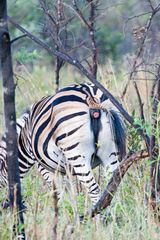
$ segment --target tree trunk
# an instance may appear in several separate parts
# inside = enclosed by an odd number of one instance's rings
[[[152,208],[155,212],[156,217],[158,217],[159,222],[160,220],[160,213],[158,216],[157,211],[160,207],[159,201],[160,201],[160,155],[160,151],[158,141],[159,137],[159,133],[157,129],[159,128],[160,124],[159,116],[159,112],[160,94],[160,65],[158,68],[156,83],[155,87],[152,94],[151,95],[153,103],[152,112],[152,131],[150,147],[151,164],[150,175],[150,183],[151,193],[150,200],[150,204]]]
[[[15,207],[16,209],[16,215],[17,222],[15,225],[15,231],[17,228],[18,224],[24,224],[22,209],[21,186],[20,184],[19,169],[17,153],[17,145],[16,124],[15,101],[15,89],[13,75],[12,63],[10,38],[8,29],[7,16],[7,4],[6,0],[1,0],[0,7],[0,59],[2,71],[3,85],[3,95],[4,107],[5,129],[6,138],[7,152],[7,165],[8,171],[9,191],[9,195],[11,210],[15,213]],[[24,237],[24,229],[22,229],[21,233]],[[18,232],[16,231],[16,235]]]

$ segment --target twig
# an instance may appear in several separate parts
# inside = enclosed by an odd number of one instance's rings
[[[89,24],[82,13],[77,4],[76,0],[72,0],[73,6],[73,7],[75,10],[78,16],[87,27],[90,28],[90,25]]]
[[[151,6],[152,11],[154,11],[154,8],[152,3],[151,0],[147,0],[149,4],[150,8]]]
[[[122,90],[121,99],[123,100],[125,96],[129,86],[131,78],[130,80],[130,76],[125,86],[123,92]],[[143,63],[141,61],[135,68],[134,72],[137,72],[139,70],[135,70]]]
[[[9,44],[12,44],[16,41],[27,36],[28,35],[24,34],[20,36],[15,38],[9,42],[11,43]]]
[[[134,19],[135,18],[136,18],[147,15],[152,13],[152,11],[148,11],[148,12],[138,14],[130,17],[126,20],[125,24],[129,23],[127,22]]]
[[[143,109],[144,103],[142,101],[140,93],[136,82],[134,80],[133,85],[134,85],[138,100],[140,112],[140,116],[143,123],[145,122],[144,110]]]

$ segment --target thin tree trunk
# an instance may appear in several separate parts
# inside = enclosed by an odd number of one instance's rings
[[[17,157],[17,146],[16,125],[15,102],[15,89],[13,76],[12,63],[10,38],[8,29],[7,18],[7,4],[6,0],[1,0],[0,9],[0,59],[2,71],[3,85],[3,95],[4,107],[5,129],[7,149],[7,162],[8,172],[9,190],[9,194],[10,204],[12,211],[15,215],[16,224],[14,225],[14,229],[16,234],[21,234],[22,238],[25,239],[24,228],[18,233],[18,225],[24,223],[22,209],[21,186],[20,184],[19,169]]]
[[[151,96],[153,101],[152,116],[152,121],[153,119],[152,125],[153,131],[151,136],[150,151],[151,160],[150,179],[150,183],[151,193],[150,200],[150,204],[154,211],[156,212],[158,206],[157,203],[159,202],[160,190],[160,166],[159,153],[158,138],[159,138],[158,134],[159,134],[156,130],[160,122],[158,118],[158,105],[160,102],[160,65],[158,68],[156,84],[152,89],[153,89],[152,96]],[[158,216],[159,218],[159,222],[160,220],[160,216]]]

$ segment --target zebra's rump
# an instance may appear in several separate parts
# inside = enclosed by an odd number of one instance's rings
[[[61,90],[54,95],[48,96],[33,104],[29,111],[17,123],[17,134],[18,156],[20,172],[21,178],[36,162],[40,172],[46,181],[52,181],[52,173],[59,172],[62,174],[66,174],[68,170],[75,174],[79,180],[85,185],[91,198],[94,203],[98,200],[100,194],[100,190],[93,174],[92,169],[101,164],[105,167],[111,165],[115,168],[120,160],[125,155],[125,130],[122,118],[117,110],[100,90],[94,84],[83,84],[70,86]],[[3,155],[0,164],[4,166],[2,162],[6,162],[6,155]],[[3,168],[7,171],[7,167]],[[8,178],[5,175],[5,180]],[[2,169],[0,175],[1,176]]]

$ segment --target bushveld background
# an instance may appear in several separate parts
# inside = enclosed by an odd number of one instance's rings
[[[77,193],[77,187],[75,179],[72,184],[66,183],[65,187],[62,181],[57,180],[62,190],[61,198],[59,204],[58,231],[58,239],[89,239],[126,240],[130,239],[135,240],[145,240],[160,239],[160,229],[158,223],[154,220],[153,213],[146,202],[150,192],[149,186],[150,168],[150,161],[145,159],[136,164],[131,167],[122,182],[112,202],[111,206],[104,210],[101,218],[90,219],[81,224],[78,217],[92,207],[87,197],[81,193]],[[129,75],[132,70],[135,57],[141,44],[140,40],[144,37],[146,26],[151,12],[150,5],[151,1],[143,0],[139,1],[133,0],[111,0],[103,1],[99,1],[99,14],[96,20],[96,29],[95,38],[97,42],[98,61],[98,68],[97,77],[105,87],[109,89],[116,98],[122,103],[125,108],[135,119],[139,123],[141,123],[141,118],[139,112],[139,104],[135,90],[131,79],[125,96],[122,100],[122,93],[129,79]],[[34,102],[44,96],[55,93],[55,59],[37,45],[26,38],[23,38],[13,43],[12,48],[14,75],[16,87],[16,109],[18,117]],[[53,215],[54,211],[52,191],[45,183],[35,168],[33,168],[22,181],[23,194],[27,210],[25,214],[25,229],[28,239],[33,240],[46,240],[53,239],[52,233],[53,225]],[[152,100],[150,94],[154,77],[152,73],[155,73],[155,65],[159,64],[160,40],[160,14],[157,14],[153,20],[152,25],[148,31],[142,55],[138,61],[143,63],[138,70],[134,78],[137,84],[144,107],[145,120],[145,127],[149,135],[151,131],[151,122]],[[10,0],[8,4],[9,15],[14,17],[21,25],[53,46],[52,39],[45,30],[45,17],[40,6],[41,1],[35,0],[30,1],[20,0]],[[60,72],[59,88],[73,83],[80,83],[88,80],[73,67],[65,63]],[[11,239],[12,218],[9,210],[3,210],[0,206],[0,239],[4,240]],[[77,40],[81,42],[81,38],[87,39],[87,33],[82,23],[77,19],[69,24],[69,46],[74,45]],[[135,151],[139,149],[144,145],[141,139],[133,129],[126,123],[128,130],[128,149]],[[90,59],[90,51],[83,45],[76,49],[72,56],[80,58],[82,62],[86,58]],[[3,134],[3,115],[2,92],[0,90],[0,133]],[[104,189],[108,178],[107,174],[101,170],[101,177],[100,182],[102,190]],[[20,35],[19,31],[10,25],[11,39]],[[86,0],[78,1],[80,6],[84,11],[84,15],[87,16],[87,9]],[[64,1],[66,8],[70,9],[69,16],[72,11],[70,6],[72,1]],[[0,202],[4,199],[7,190],[2,190],[0,196]],[[158,124],[155,133],[159,142],[160,129]],[[57,1],[48,1],[50,8]],[[159,5],[159,1],[152,1],[153,6]],[[98,170],[94,172],[98,176]],[[159,107],[158,115],[160,111]]]

